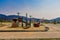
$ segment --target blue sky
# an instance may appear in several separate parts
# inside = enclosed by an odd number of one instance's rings
[[[26,13],[28,13],[28,15],[32,15],[34,17],[39,18],[43,18],[44,17],[46,19],[50,19],[60,17],[60,0],[0,0],[0,14],[12,15],[14,15],[12,14],[17,15],[17,12],[20,12],[22,14],[19,14],[25,16]]]

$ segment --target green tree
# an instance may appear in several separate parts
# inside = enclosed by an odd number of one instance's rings
[[[57,23],[55,19],[54,19],[53,23],[56,24]]]

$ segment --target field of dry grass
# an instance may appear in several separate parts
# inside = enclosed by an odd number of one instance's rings
[[[60,30],[60,28],[59,27],[56,27],[56,25],[52,25],[52,24],[44,24],[46,26],[49,27],[49,30],[47,32],[0,32],[0,39],[3,39],[4,38],[4,39],[27,39],[28,38],[28,39],[33,39],[33,38],[39,39],[39,38],[60,38],[60,31],[59,30]],[[45,28],[44,26],[40,26],[39,28],[32,27],[28,29],[23,29],[22,27],[17,27],[17,28],[10,28],[11,25],[11,23],[2,23],[5,24],[5,25],[0,26],[0,30],[44,30]],[[42,40],[44,40],[42,39]],[[53,39],[52,39],[53,40]],[[55,39],[54,40],[55,40]]]
[[[0,30],[44,30],[46,28],[44,26],[36,27],[31,26],[31,27],[27,29],[22,29],[24,28],[20,26],[16,28],[11,28],[12,23],[6,22],[8,23],[4,22],[6,23],[2,23],[2,25],[0,25]]]

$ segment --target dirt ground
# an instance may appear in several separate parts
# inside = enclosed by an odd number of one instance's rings
[[[49,27],[49,30],[46,32],[0,32],[0,38],[3,39],[3,38],[6,39],[12,39],[23,38],[21,39],[30,38],[60,38],[60,28],[58,27],[55,26],[57,25],[47,24],[43,24],[48,27]],[[2,23],[7,25],[3,26],[5,25],[1,26],[0,25],[0,30],[4,30],[2,29],[7,30],[18,30],[16,29],[21,30],[28,30],[29,29],[18,28],[9,28],[11,25],[11,23],[6,23],[8,24],[4,23]],[[35,28],[33,27],[29,28],[30,31],[32,29],[35,30],[40,30],[44,29],[44,26],[40,26],[39,28]]]
[[[16,28],[11,28],[12,23],[2,23],[2,25],[0,25],[0,30],[44,30],[46,28],[44,26],[36,27],[31,26],[31,27],[27,29],[22,29],[24,28],[20,26]]]

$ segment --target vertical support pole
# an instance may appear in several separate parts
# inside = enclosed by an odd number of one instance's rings
[[[31,25],[31,20],[32,22],[31,18],[31,14],[30,17],[30,27]]]
[[[22,18],[22,28],[23,26],[23,16]]]
[[[28,23],[27,16],[27,12],[26,15],[26,28],[27,26],[27,21]]]
[[[17,15],[18,13],[18,17],[19,19],[19,14],[20,14],[18,11]]]
[[[19,15],[20,13],[18,11],[17,15],[18,13],[18,21],[17,19],[18,23],[17,21],[19,27]]]

